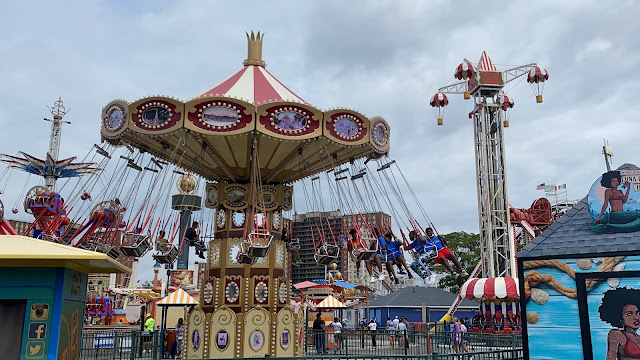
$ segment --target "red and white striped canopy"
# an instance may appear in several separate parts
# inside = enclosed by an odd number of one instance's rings
[[[447,97],[444,93],[438,92],[431,98],[430,105],[433,107],[443,107],[447,105],[448,101]]]
[[[506,95],[502,95],[500,98],[500,103],[502,106],[503,110],[505,110],[508,108],[513,108],[514,104],[514,103],[513,99]]]
[[[537,83],[546,81],[549,77],[549,75],[546,69],[540,67],[536,67],[532,69],[531,69],[528,75],[527,80],[529,83]]]
[[[474,278],[466,281],[461,287],[460,294],[463,298],[473,299],[488,298],[519,298],[519,294],[518,279],[513,277],[503,277],[499,278]]]
[[[478,65],[479,70],[482,71],[492,71],[496,73],[497,69],[493,64],[491,60],[484,50],[483,52],[480,59]]]
[[[472,64],[465,59],[462,63],[458,65],[454,74],[454,77],[459,80],[461,80],[473,77],[475,70]]]
[[[220,84],[196,97],[199,98],[213,96],[225,96],[239,98],[256,105],[267,102],[282,101],[306,102],[296,95],[283,84],[270,74],[264,67],[255,65],[248,65]]]

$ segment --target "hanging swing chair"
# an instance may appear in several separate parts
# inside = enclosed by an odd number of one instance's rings
[[[299,238],[294,238],[290,240],[290,241],[287,245],[287,250],[290,251],[299,251],[301,248],[301,244]]]
[[[175,261],[179,254],[179,251],[177,247],[170,244],[156,244],[156,250],[159,252],[153,255],[153,259],[160,264],[171,264]],[[160,251],[160,245],[165,245],[165,250],[167,246],[171,248],[167,251],[163,251],[165,252]]]
[[[115,260],[116,259],[120,256],[120,252],[117,248],[113,247],[106,253],[109,257]]]
[[[269,251],[271,245],[273,241],[274,236],[267,231],[265,232],[251,232],[248,237],[247,241],[248,245],[247,250],[247,255],[251,257],[257,258],[266,257]]]
[[[123,236],[125,239],[125,243],[133,245],[120,246],[120,250],[123,255],[131,257],[141,257],[145,255],[151,248],[149,240],[149,236],[130,232],[125,232]]]
[[[250,245],[249,241],[243,241],[240,246],[241,248],[237,255],[236,259],[238,263],[243,264],[250,265],[254,265],[257,261],[258,258],[256,257],[249,256],[248,253]]]
[[[325,241],[316,251],[314,258],[316,262],[320,265],[330,265],[330,264],[338,261],[339,251],[339,246],[332,244],[327,244]]]
[[[370,260],[374,257],[378,250],[379,245],[377,239],[369,238],[364,239],[360,238],[356,244],[360,244],[357,246],[354,245],[353,253],[357,261],[366,261]]]

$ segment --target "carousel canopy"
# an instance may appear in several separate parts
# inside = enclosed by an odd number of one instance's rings
[[[475,278],[466,281],[461,288],[460,295],[465,298],[472,299],[478,299],[485,298],[489,299],[494,298],[519,298],[518,279],[513,277],[502,277],[498,278]]]
[[[249,54],[242,69],[218,85],[186,102],[167,96],[151,96],[132,102],[119,99],[108,103],[102,110],[102,139],[114,145],[130,145],[163,160],[176,164],[191,172],[213,181],[242,183],[250,181],[251,155],[253,148],[257,150],[260,176],[264,183],[275,184],[290,183],[362,157],[376,158],[388,153],[390,127],[382,117],[369,118],[353,109],[339,108],[324,111],[308,104],[267,71],[262,60],[262,36],[252,34],[248,36]]]
[[[306,102],[292,92],[284,85],[266,70],[265,67],[257,65],[248,65],[220,84],[198,96],[197,98],[204,98],[212,96],[222,96],[241,99],[254,104],[258,104],[277,101],[302,102]]]
[[[346,306],[341,302],[331,295],[330,295],[321,302],[315,307],[318,308],[345,308]]]

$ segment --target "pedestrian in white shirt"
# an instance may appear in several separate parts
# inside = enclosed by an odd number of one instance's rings
[[[339,318],[336,317],[330,325],[333,328],[334,332],[334,339],[338,349],[341,349],[343,344],[342,333],[343,326],[341,322],[340,323]]]
[[[402,321],[399,321],[398,325],[397,326],[398,333],[399,345],[401,348],[405,346],[406,332],[407,328],[406,324]]]
[[[372,339],[372,348],[375,349],[376,349],[376,336],[377,328],[377,324],[373,319],[369,322],[368,326]]]

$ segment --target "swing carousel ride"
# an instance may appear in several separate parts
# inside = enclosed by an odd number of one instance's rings
[[[109,102],[102,110],[102,143],[94,146],[81,163],[73,164],[73,159],[57,160],[64,109],[61,100],[57,103],[62,112],[53,116],[51,145],[45,162],[23,153],[22,157],[5,155],[1,160],[10,165],[0,178],[5,188],[14,169],[44,177],[46,186],[39,185],[26,191],[30,177],[25,182],[24,210],[36,218],[26,233],[46,240],[106,253],[122,262],[144,256],[151,251],[157,263],[187,268],[190,245],[207,252],[207,266],[200,286],[200,305],[187,316],[186,348],[189,358],[257,356],[268,352],[277,356],[301,355],[302,317],[290,308],[291,284],[286,272],[286,255],[301,247],[294,228],[285,233],[285,221],[293,208],[293,183],[301,180],[309,210],[324,211],[319,178],[325,176],[332,204],[351,219],[348,230],[345,220],[339,233],[332,232],[328,219],[320,219],[312,231],[315,259],[320,264],[334,266],[344,246],[355,262],[371,260],[379,250],[379,241],[372,234],[391,232],[390,225],[368,223],[363,214],[382,210],[382,203],[400,202],[399,210],[389,208],[399,228],[421,229],[404,200],[396,173],[408,184],[395,162],[388,160],[390,125],[380,117],[369,118],[353,109],[337,108],[323,111],[304,101],[269,73],[262,58],[262,35],[248,36],[248,56],[242,69],[215,87],[185,102],[166,96],[151,96],[131,102],[119,99]],[[198,229],[199,239],[187,239],[187,229],[194,219],[205,226]],[[173,183],[177,185],[180,194],[171,195]],[[221,336],[229,340],[222,345],[215,340]],[[17,214],[20,201],[16,202],[11,212]],[[351,230],[354,236],[348,241],[343,237]],[[57,188],[56,180],[68,178]],[[305,182],[311,182],[311,196]],[[200,178],[207,183],[199,187]],[[427,217],[426,225],[433,226]]]
[[[25,180],[23,209],[36,218],[25,234],[68,245],[103,252],[124,263],[151,253],[157,263],[187,269],[190,246],[206,252],[206,268],[200,287],[200,304],[186,317],[185,348],[189,358],[221,358],[263,356],[265,351],[275,356],[300,356],[304,317],[291,309],[291,286],[286,267],[287,254],[301,249],[296,231],[284,223],[294,211],[293,183],[301,184],[308,211],[324,214],[326,197],[332,209],[342,209],[342,227],[336,232],[329,219],[320,217],[311,232],[316,263],[334,268],[345,250],[350,261],[365,261],[372,282],[384,278],[382,266],[373,267],[375,257],[382,253],[380,238],[391,231],[391,225],[368,222],[365,214],[387,210],[400,233],[399,243],[414,259],[411,269],[425,280],[430,276],[428,265],[438,254],[427,227],[438,233],[396,162],[388,159],[390,126],[382,117],[369,117],[349,108],[336,108],[324,111],[310,105],[270,74],[262,57],[262,35],[251,33],[248,37],[248,56],[242,69],[218,85],[187,101],[157,94],[131,102],[120,99],[111,101],[102,110],[101,144],[95,144],[80,164],[58,158],[62,119],[66,112],[60,99],[53,108],[51,145],[45,161],[23,153],[18,156],[2,156],[9,167],[0,176],[0,190],[4,191],[15,168],[44,177],[44,183],[27,190],[30,177]],[[475,98],[476,142],[480,194],[495,194],[490,205],[480,201],[484,267],[490,276],[512,275],[513,242],[505,225],[509,222],[502,139],[503,112],[514,103],[500,91],[503,84],[525,74],[544,82],[546,75],[534,64],[502,72],[468,69],[472,65],[466,61],[460,72],[464,82],[440,90],[430,103],[440,111],[448,101],[444,93],[465,92]],[[202,224],[195,240],[186,236],[193,219]],[[3,217],[4,208],[0,202],[1,232],[16,234]],[[411,211],[410,201],[416,201],[424,227]],[[21,202],[17,199],[11,211],[17,215]],[[390,291],[394,287],[388,278],[382,281]],[[403,229],[414,234],[410,244]],[[479,147],[484,135],[488,147]],[[175,183],[180,194],[171,195]],[[397,279],[392,265],[387,270]],[[58,179],[67,179],[58,189]],[[352,279],[358,275],[344,273]]]

